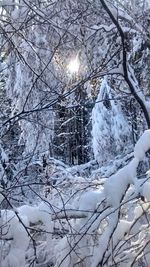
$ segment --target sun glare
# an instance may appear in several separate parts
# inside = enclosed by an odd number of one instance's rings
[[[69,62],[68,67],[68,71],[72,74],[78,73],[80,65],[80,63],[78,57],[77,57],[73,59]]]

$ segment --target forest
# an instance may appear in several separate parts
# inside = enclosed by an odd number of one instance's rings
[[[0,0],[0,267],[150,267],[150,0]]]

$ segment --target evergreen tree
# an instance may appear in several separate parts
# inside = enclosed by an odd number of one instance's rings
[[[116,93],[112,90],[108,84],[106,76],[102,82],[100,87],[98,96],[96,100],[95,105],[92,112],[92,125],[93,147],[94,157],[99,163],[101,165],[105,163],[119,154],[124,152],[124,148],[128,145],[132,143],[131,138],[131,130],[123,113],[120,105],[117,99]]]

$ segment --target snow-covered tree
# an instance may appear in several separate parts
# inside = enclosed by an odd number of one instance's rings
[[[102,0],[98,1],[72,0],[37,1],[21,0],[1,0],[0,5],[0,62],[0,204],[0,264],[4,267],[63,267],[134,266],[149,265],[149,196],[150,192],[149,169],[150,130],[144,130],[150,127],[149,68],[149,4],[148,0],[136,1],[112,1]],[[93,160],[92,147],[94,152]]]
[[[124,114],[118,101],[116,93],[112,92],[112,90],[108,84],[106,76],[102,82],[100,87],[98,96],[96,100],[95,105],[92,112],[92,126],[93,146],[93,150],[95,158],[100,164],[102,164],[113,158],[119,154],[124,152],[125,146],[132,144],[131,137],[131,131]]]
[[[101,182],[93,180],[92,176],[88,179],[79,177],[68,178],[68,187],[64,179],[55,186],[48,186],[45,197],[42,192],[39,192],[40,202],[33,206],[29,205],[25,205],[15,208],[9,201],[6,192],[0,188],[0,202],[6,199],[9,203],[12,210],[1,210],[1,259],[2,267],[31,266],[46,266],[51,265],[56,267],[61,266],[70,267],[75,265],[80,266],[111,266],[115,265],[120,266],[140,266],[140,264],[148,264],[149,260],[149,198],[150,192],[149,171],[146,178],[138,179],[136,172],[138,165],[144,158],[146,153],[150,148],[150,130],[146,130],[135,146],[133,158],[129,163],[117,172]],[[67,167],[68,168],[62,170],[67,174],[72,171]],[[6,246],[9,241],[10,246]]]
[[[7,92],[12,101],[12,116],[11,121],[19,121],[20,128],[22,132],[19,140],[21,145],[24,146],[24,155],[29,154],[38,154],[47,153],[58,158],[61,158],[67,155],[66,162],[71,163],[83,162],[87,160],[85,156],[80,160],[78,160],[80,153],[86,155],[86,148],[83,153],[84,147],[89,147],[88,140],[83,143],[81,131],[84,133],[88,123],[79,113],[84,113],[84,104],[90,104],[91,100],[87,98],[88,93],[86,83],[90,83],[106,75],[110,75],[117,83],[116,87],[124,93],[130,93],[138,104],[136,113],[141,114],[137,111],[142,110],[142,117],[149,123],[149,109],[147,88],[144,88],[146,83],[145,76],[148,70],[148,63],[144,64],[145,66],[143,73],[139,75],[139,69],[143,61],[147,63],[148,43],[148,35],[145,28],[148,18],[142,16],[143,22],[136,18],[136,11],[132,16],[131,9],[134,7],[127,8],[125,4],[115,1],[110,4],[104,1],[89,2],[81,1],[79,6],[78,1],[54,1],[51,6],[45,2],[32,1],[32,6],[26,1],[14,2],[10,4],[1,1],[2,11],[2,26],[3,50],[7,55],[8,73],[7,88]],[[72,135],[71,140],[76,139],[78,130],[74,127],[77,122],[79,130],[78,139],[81,139],[77,145],[79,147],[78,151],[73,148],[75,155],[69,155],[69,150],[73,144],[67,145],[63,152],[64,143],[66,144],[68,134]],[[70,108],[79,104],[79,108],[72,108],[72,114],[66,110],[63,118],[59,117],[61,107]],[[144,47],[144,52],[137,69],[135,62],[140,55],[140,47]],[[143,11],[146,15],[148,11],[148,7],[142,0],[143,4],[139,3],[137,8],[143,6]],[[74,73],[75,59],[77,59],[79,66]],[[91,109],[85,111],[90,118]],[[58,131],[63,127],[64,136]],[[138,129],[137,136],[141,133],[141,129]],[[70,121],[70,126],[67,122],[64,128],[64,122]],[[146,126],[145,120],[141,128]],[[74,117],[77,119],[69,120]]]

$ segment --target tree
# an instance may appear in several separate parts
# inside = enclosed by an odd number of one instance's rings
[[[0,108],[0,124],[1,128],[0,155],[0,261],[3,267],[11,267],[86,266],[127,266],[148,265],[149,259],[149,194],[150,190],[149,173],[145,173],[149,168],[150,130],[146,130],[150,125],[150,104],[148,88],[149,79],[148,74],[149,60],[148,56],[149,48],[149,1],[143,1],[131,1],[76,1],[67,0],[43,1],[32,0],[8,1],[2,0],[0,4],[1,19],[0,23],[1,69],[0,100],[2,104]],[[147,162],[143,159],[147,155]],[[94,150],[92,154],[92,142]]]
[[[91,189],[89,182],[91,179],[86,183],[86,179],[82,178],[82,182],[76,178],[68,180],[69,184],[74,184],[74,192],[71,186],[66,188],[66,182],[56,186],[49,186],[49,191],[46,198],[39,193],[39,196],[42,202],[35,206],[26,205],[16,208],[10,203],[6,193],[2,189],[0,193],[1,200],[6,199],[13,210],[1,210],[1,239],[5,242],[10,242],[10,247],[8,255],[2,249],[1,258],[2,266],[26,266],[24,264],[36,266],[50,265],[55,266],[89,266],[111,266],[115,265],[126,266],[127,264],[131,266],[136,266],[140,264],[148,264],[149,250],[149,222],[148,218],[149,208],[149,193],[150,189],[149,176],[138,181],[136,173],[139,162],[144,159],[145,153],[150,149],[150,130],[146,130],[135,146],[134,151],[134,157],[128,164],[102,183],[95,183],[98,188]],[[66,168],[67,176],[68,172]]]
[[[1,4],[6,14],[3,18],[1,30],[3,39],[7,43],[2,49],[8,53],[9,78],[7,84],[7,91],[12,101],[12,116],[11,121],[19,120],[20,127],[22,132],[20,140],[25,147],[25,155],[34,150],[35,153],[49,153],[54,156],[59,158],[60,152],[58,148],[60,143],[66,143],[67,139],[62,140],[62,134],[59,141],[59,130],[61,126],[59,115],[59,110],[61,105],[66,107],[76,105],[76,100],[81,108],[81,114],[83,109],[83,103],[89,105],[91,101],[87,96],[87,84],[100,79],[107,74],[111,79],[116,81],[115,90],[121,90],[125,94],[130,95],[138,102],[136,114],[140,114],[139,110],[142,110],[142,114],[149,125],[149,113],[147,93],[142,90],[144,89],[139,87],[142,78],[137,71],[137,80],[133,72],[133,65],[135,61],[135,53],[139,55],[140,51],[131,50],[136,37],[146,50],[149,38],[144,26],[138,20],[134,23],[136,14],[132,18],[130,9],[120,3],[113,2],[109,6],[106,1],[94,2],[81,2],[79,8],[77,0],[72,6],[69,1],[56,1],[51,5],[33,2],[31,6],[28,1],[23,1],[18,4],[14,2],[9,8],[3,1]],[[75,57],[78,57],[80,66],[75,80],[68,69],[69,61]],[[79,150],[74,156],[68,155],[67,163],[87,162],[86,156],[78,162],[79,154],[83,153]],[[79,119],[78,122],[80,131],[84,132],[87,127],[87,119]],[[73,119],[69,130],[74,132],[72,138],[76,140],[77,131],[73,128],[76,123]],[[78,147],[89,146],[88,139],[83,146],[80,132],[78,137],[79,141]],[[68,121],[73,115],[66,111],[64,120]],[[148,8],[143,2],[143,11],[147,15]],[[65,151],[74,145],[70,144],[67,149],[61,152],[62,156],[67,153]],[[78,118],[78,110],[74,106],[75,117]],[[86,115],[89,117],[91,113],[91,109],[88,110]],[[63,129],[64,133],[68,136],[68,129]],[[146,52],[141,61],[146,61]],[[79,101],[78,91],[82,91]],[[58,123],[54,122],[53,118],[57,118]],[[118,15],[118,19],[114,15],[116,11]],[[142,129],[138,129],[138,136]],[[56,12],[52,15],[55,7]],[[55,144],[53,147],[53,138]],[[140,32],[142,27],[143,33]],[[137,68],[134,69],[136,74]],[[142,128],[147,126],[142,125]]]
[[[93,149],[96,160],[99,162],[100,166],[105,163],[106,163],[108,159],[112,159],[119,154],[122,153],[125,147],[125,144],[129,146],[132,144],[131,140],[131,131],[119,104],[118,103],[116,94],[113,93],[107,82],[107,78],[104,79],[99,90],[99,94],[96,100],[96,102],[92,112],[92,123],[93,127],[92,131],[93,139]]]

